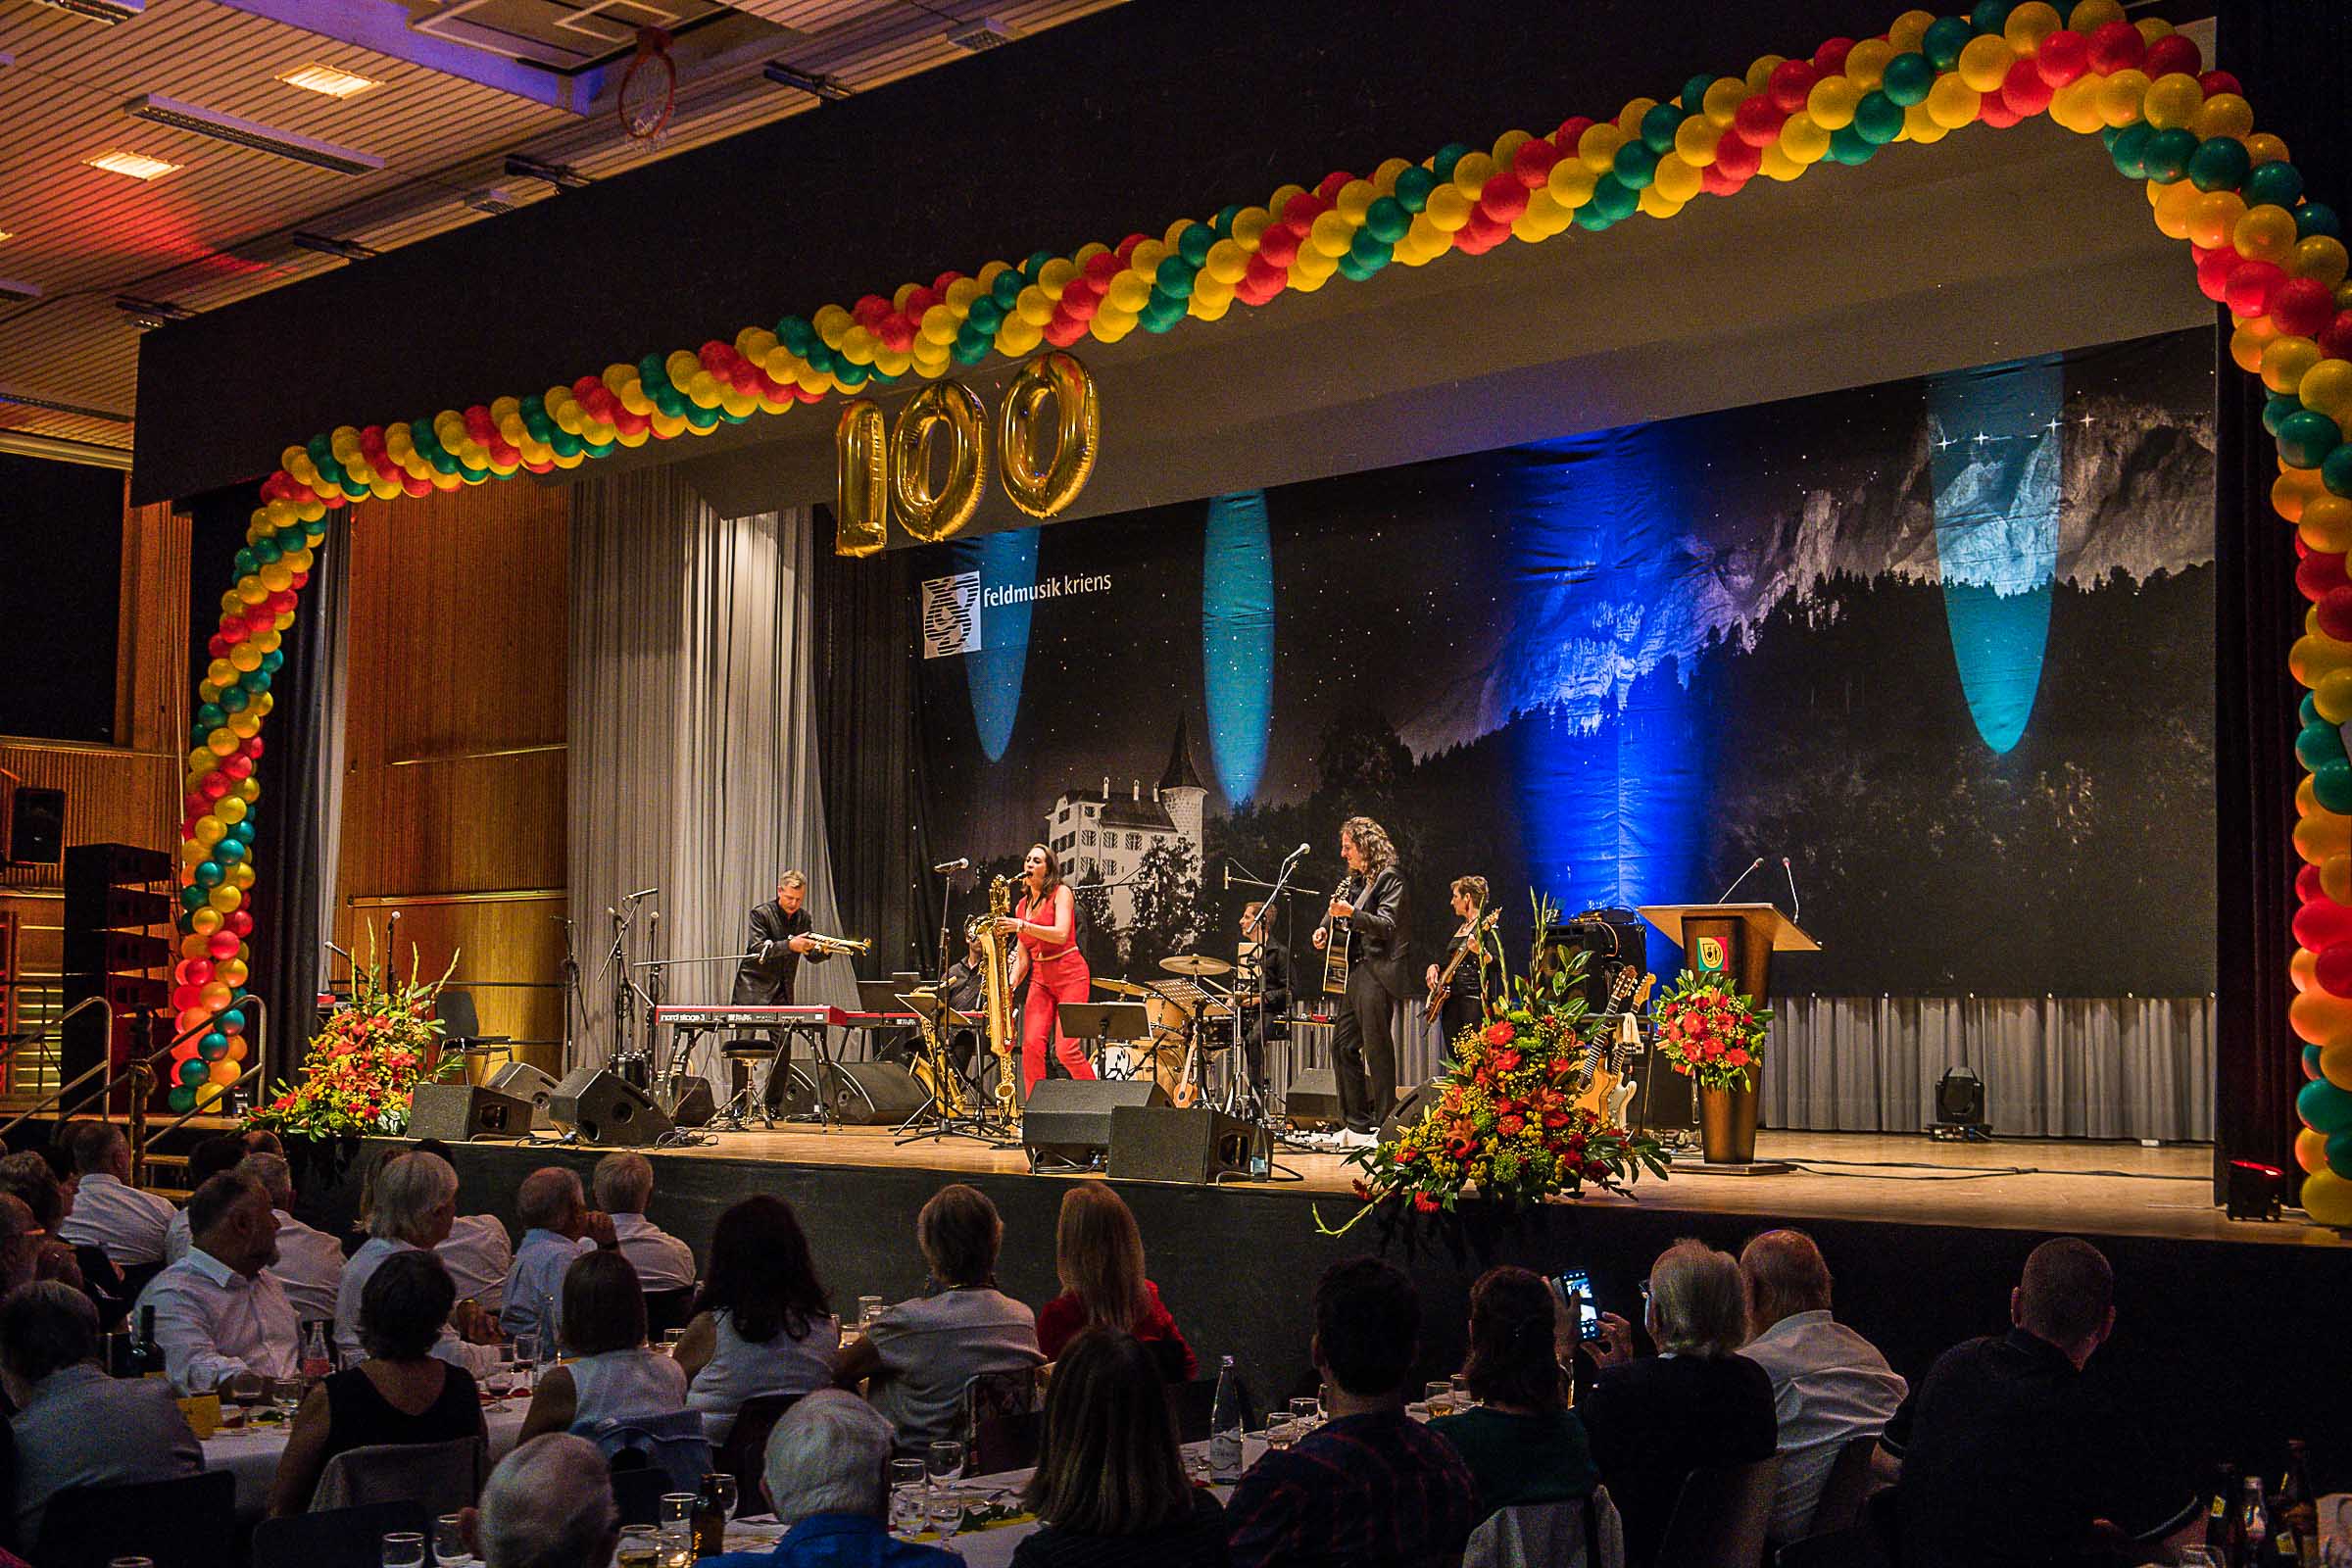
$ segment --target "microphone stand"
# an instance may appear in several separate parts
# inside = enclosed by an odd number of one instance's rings
[[[585,1005],[581,991],[581,969],[574,944],[574,921],[568,916],[550,916],[564,927],[565,948],[561,967],[564,997],[564,1017],[560,1062],[566,1073],[572,1065],[575,1041],[575,1005],[581,1021],[580,1033],[585,1030]]]
[[[1288,908],[1282,902],[1289,891],[1312,892],[1304,889],[1292,890],[1289,885],[1292,874],[1304,856],[1295,852],[1285,858],[1271,886],[1245,874],[1243,883],[1268,889],[1254,919],[1244,926],[1244,939],[1256,941],[1260,949],[1256,1000],[1251,1007],[1262,1053],[1265,1045],[1266,1010],[1263,950],[1270,916],[1278,906],[1284,907],[1287,926]],[[1248,1089],[1248,1103],[1253,1113],[1248,1118],[1263,1128],[1270,1127],[1271,1110],[1258,1094],[1258,1086],[1252,1082]],[[1242,1049],[1243,1024],[1240,1006],[1233,1007],[1234,1060],[1242,1061],[1247,1072],[1246,1054]]]

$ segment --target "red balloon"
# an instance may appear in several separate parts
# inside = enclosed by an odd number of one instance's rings
[[[1096,283],[1106,286],[1125,267],[1124,259],[1117,253],[1106,251],[1091,257],[1084,266],[1084,275]]]
[[[854,305],[851,313],[855,321],[870,328],[893,309],[890,301],[876,294],[869,293],[860,297]],[[705,345],[704,358],[709,364],[709,351],[713,347],[725,351],[725,345],[713,342]]]
[[[1521,145],[1513,157],[1512,172],[1522,185],[1531,190],[1545,185],[1551,169],[1563,155],[1559,147],[1545,138],[1534,138]]]
[[[2225,93],[2242,95],[2242,84],[2234,74],[2227,71],[2217,70],[2204,73],[2199,78],[2200,86],[2207,97]]]
[[[2307,600],[2317,603],[2332,592],[2352,588],[2352,576],[2347,576],[2344,555],[2320,551],[2310,551],[2299,560],[2295,578],[2298,590]]]
[[[1102,296],[1081,280],[1073,280],[1064,290],[1056,311],[1067,315],[1072,320],[1082,323],[1088,322],[1099,311]]]
[[[1073,346],[1088,334],[1086,322],[1074,318],[1057,305],[1054,315],[1042,333],[1045,339],[1060,349]]]
[[[2337,942],[2320,950],[2316,956],[2316,978],[2323,989],[2336,997],[2352,997],[2352,942]]]
[[[2249,318],[2269,315],[2273,296],[2284,278],[2283,270],[2270,262],[2241,260],[2230,271],[2226,299],[2231,311],[2240,317]]]
[[[2112,74],[2125,70],[2138,68],[2146,54],[2146,45],[2137,29],[2130,22],[2116,21],[2104,24],[2093,31],[2088,40],[2088,58],[2091,69],[2102,74]]]
[[[1812,59],[1814,65],[1823,76],[1841,73],[1845,60],[1856,40],[1847,37],[1838,36],[1825,41],[1817,50]]]
[[[1316,194],[1327,202],[1333,201],[1341,188],[1351,182],[1354,176],[1344,171],[1335,171],[1325,176],[1316,188]]]
[[[1995,129],[2005,129],[2017,124],[2024,117],[2009,107],[1999,93],[1985,95],[1981,104],[1979,118],[1982,122]]]
[[[170,995],[171,1004],[175,1012],[185,1012],[201,1004],[201,993],[197,986],[183,984],[172,989]]]
[[[2352,910],[2324,897],[2315,901],[2307,901],[2292,919],[2292,933],[2299,944],[2317,953],[2337,942],[2352,941]]]
[[[1527,210],[1531,189],[1519,179],[1516,172],[1502,172],[1492,175],[1482,188],[1478,204],[1480,211],[1494,221],[1506,226]]]
[[[1773,69],[1768,81],[1767,92],[1773,104],[1786,114],[1792,114],[1805,107],[1811,87],[1820,79],[1822,72],[1814,63],[1801,60],[1788,60]],[[1695,112],[1701,106],[1686,104],[1685,108]]]
[[[1791,112],[1780,108],[1768,94],[1758,94],[1742,100],[1735,110],[1733,130],[1737,138],[1759,150],[1777,140],[1781,128]],[[1719,147],[1718,158],[1724,156]]]
[[[2088,68],[2088,45],[2083,36],[2067,28],[2045,35],[2033,59],[2037,74],[2053,88],[2064,86],[2082,75]]]
[[[1750,149],[1736,136],[1726,136],[1719,148],[1717,161],[1701,171],[1703,190],[1710,195],[1727,196],[1737,194],[1753,174],[1753,171],[1736,174],[1725,167],[1725,151],[1734,147],[1754,155],[1760,168],[1760,150]]]
[[[2152,79],[2176,73],[2196,75],[2201,72],[2203,65],[2201,54],[2195,42],[2185,34],[2176,31],[2157,40],[2148,47],[2139,68]]]
[[[252,760],[242,756],[232,756],[222,761],[215,773],[226,773],[230,778],[240,780],[249,776],[253,768]]]
[[[236,956],[239,947],[239,939],[235,934],[224,929],[217,929],[207,940],[206,949],[216,959],[226,959]]]
[[[2307,903],[2325,897],[2319,866],[2306,864],[2297,873],[2295,887],[2298,899]]]
[[[2033,60],[2021,59],[2013,63],[2002,84],[2000,95],[2005,106],[2023,119],[2042,114],[2049,106],[2055,90],[2039,74]]]
[[[1332,208],[1332,203],[1311,193],[1302,192],[1292,197],[1280,215],[1283,220],[1296,228],[1302,239],[1314,219]]]
[[[1572,117],[1562,122],[1551,139],[1561,149],[1571,151],[1575,149],[1583,133],[1596,122],[1592,118],[1579,115]]]
[[[209,801],[218,800],[228,793],[231,783],[230,779],[222,775],[219,768],[204,775],[198,786],[198,792]]]
[[[1275,268],[1287,270],[1296,259],[1298,247],[1298,237],[1285,224],[1272,224],[1262,232],[1256,258]]]
[[[2338,313],[2328,325],[2318,334],[2318,345],[2327,358],[2342,359],[2352,358],[2352,311]]]
[[[250,911],[241,906],[236,910],[231,912],[224,921],[225,927],[240,937],[249,936],[254,928],[254,921]]]
[[[1474,210],[1469,220],[1455,237],[1457,246],[1470,250],[1470,254],[1478,254],[1498,244],[1509,237],[1509,223],[1493,220],[1482,210]],[[1464,245],[1466,239],[1471,245]]]
[[[1762,157],[1761,144],[1747,141],[1738,134],[1724,136],[1718,145],[1716,161],[1703,172],[1719,174],[1723,180],[1731,182],[1730,189],[1736,189],[1760,170]]]
[[[2317,602],[2316,618],[2321,628],[2327,635],[2339,641],[2352,642],[2352,585],[2331,589]]]
[[[2195,263],[2199,289],[2210,299],[2219,302],[2226,299],[2230,272],[2240,261],[2233,249],[2226,245],[2209,251],[2197,250]]]
[[[2278,283],[2270,296],[2269,313],[2275,325],[2284,334],[2315,337],[2332,322],[2336,314],[2332,290],[2319,279],[2308,277],[2287,277]]]

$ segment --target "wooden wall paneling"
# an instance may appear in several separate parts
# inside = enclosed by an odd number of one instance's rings
[[[123,539],[116,737],[129,749],[177,755],[191,708],[194,671],[189,668],[191,575],[190,526],[188,517],[165,504],[126,510]],[[230,563],[205,563],[208,576],[227,582]]]
[[[566,893],[559,887],[479,898],[363,898],[341,911],[337,941],[349,951],[365,957],[371,931],[376,953],[384,954],[388,916],[399,909],[395,956],[400,973],[438,976],[456,960],[448,987],[471,991],[483,1033],[516,1041],[516,1056],[556,1072],[564,1027],[564,998],[560,986]],[[344,972],[339,959],[333,971],[339,979]],[[499,1063],[475,1070],[482,1077]]]

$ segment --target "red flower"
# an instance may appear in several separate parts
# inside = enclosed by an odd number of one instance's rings
[[[1516,1050],[1503,1050],[1498,1052],[1493,1059],[1493,1065],[1497,1072],[1507,1073],[1513,1071],[1520,1067],[1524,1058],[1522,1053]]]
[[[1525,1124],[1524,1118],[1515,1114],[1502,1116],[1497,1124],[1497,1130],[1503,1137],[1514,1137],[1524,1130]]]
[[[1748,1064],[1750,1054],[1742,1048],[1735,1047],[1728,1054],[1728,1061],[1735,1066],[1744,1066]]]
[[[1508,1019],[1501,1019],[1489,1026],[1484,1037],[1489,1045],[1496,1047],[1508,1046],[1515,1038],[1515,1028]]]
[[[1368,1186],[1359,1179],[1352,1183],[1354,1195],[1360,1200],[1369,1200],[1372,1195]]]
[[[1546,1110],[1543,1115],[1543,1123],[1546,1128],[1555,1130],[1568,1125],[1570,1118],[1565,1112],[1557,1110]]]
[[[1413,1206],[1416,1211],[1424,1213],[1436,1212],[1440,1207],[1438,1200],[1426,1193],[1416,1193],[1413,1197]]]

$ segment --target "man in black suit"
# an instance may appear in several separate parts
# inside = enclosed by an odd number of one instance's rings
[[[1289,950],[1273,938],[1270,916],[1261,903],[1251,902],[1242,911],[1241,968],[1246,975],[1254,975],[1254,982],[1236,999],[1242,1010],[1242,1042],[1251,1100],[1262,1105],[1268,1092],[1264,1057],[1266,1042],[1290,1039],[1289,1013],[1293,996]]]
[[[830,956],[808,941],[812,923],[806,909],[807,878],[799,870],[788,870],[780,877],[775,899],[756,906],[749,914],[750,933],[734,983],[730,1001],[737,1005],[789,1005],[794,1002],[797,977],[803,956],[812,963],[825,961]],[[772,1108],[788,1091],[790,1082],[790,1032],[780,1029],[769,1032],[776,1051],[767,1085],[767,1100]]]
[[[1325,949],[1334,928],[1352,944],[1345,1003],[1335,1026],[1333,1045],[1335,1077],[1345,1128],[1331,1136],[1337,1147],[1353,1150],[1373,1147],[1378,1127],[1395,1108],[1396,1061],[1392,1015],[1407,997],[1406,952],[1410,937],[1405,883],[1390,837],[1374,819],[1357,815],[1343,823],[1339,844],[1350,877],[1330,902],[1328,916],[1344,926],[1319,925],[1313,940],[1317,950]]]

